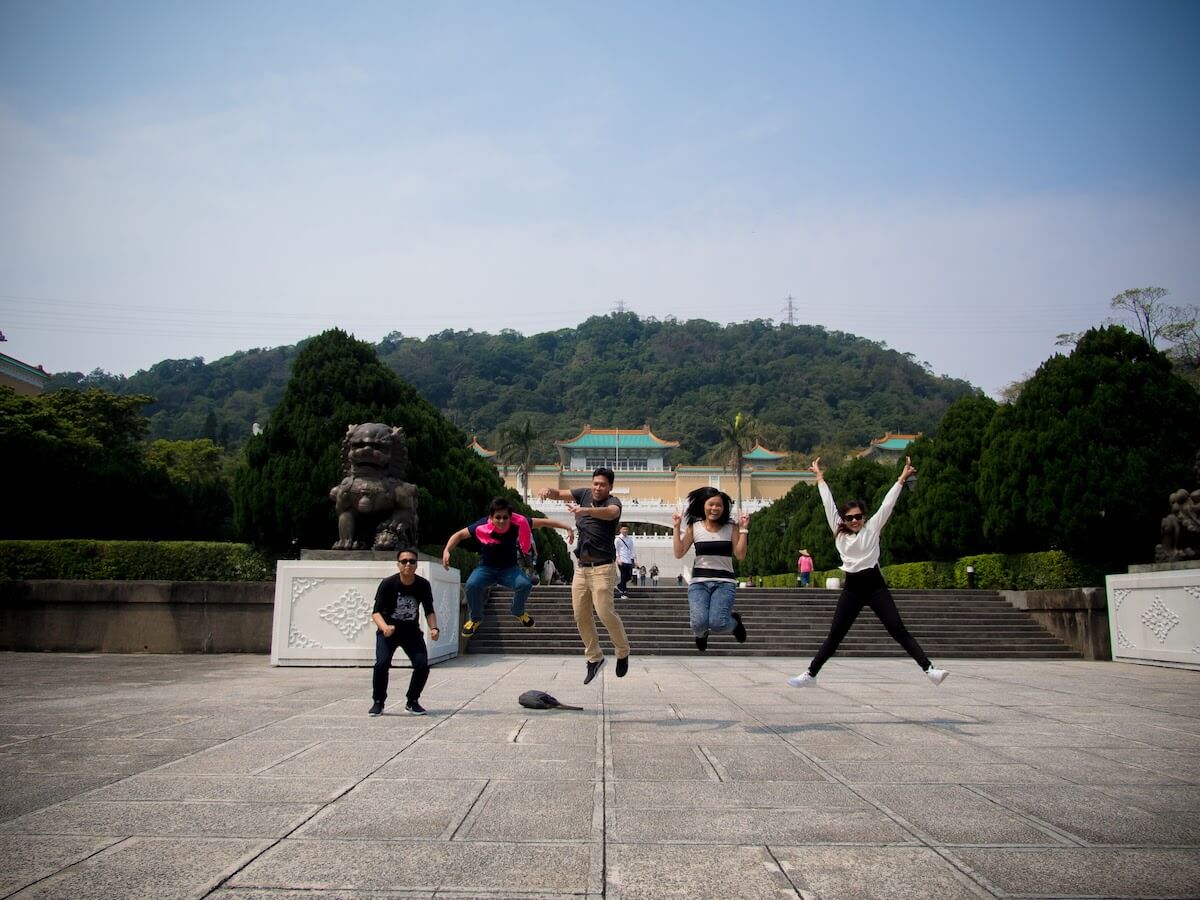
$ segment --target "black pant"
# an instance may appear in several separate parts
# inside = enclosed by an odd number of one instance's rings
[[[829,634],[810,664],[809,671],[815,677],[827,660],[832,657],[850,629],[864,605],[869,605],[890,634],[924,670],[930,668],[931,662],[903,624],[894,601],[878,566],[868,570],[847,574],[845,586],[839,597]]]
[[[407,693],[407,699],[411,702],[417,701],[428,679],[430,671],[424,637],[420,631],[407,631],[397,628],[390,637],[385,637],[380,631],[376,632],[376,658],[373,674],[373,701],[384,704],[387,697],[391,660],[398,646],[403,649],[412,666],[412,673]]]
[[[618,563],[618,567],[620,575],[620,579],[617,590],[623,594],[626,590],[628,582],[633,572],[633,564]]]

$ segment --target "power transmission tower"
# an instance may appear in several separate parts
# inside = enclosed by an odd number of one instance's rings
[[[616,303],[616,307],[614,312],[617,314],[623,314],[628,311],[625,302],[622,300],[618,300]]]
[[[795,326],[795,305],[793,301],[793,297],[790,295],[786,298],[787,302],[786,305],[783,309],[786,314],[786,318],[787,324]]]

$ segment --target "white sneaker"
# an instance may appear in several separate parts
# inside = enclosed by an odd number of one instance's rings
[[[939,685],[944,681],[948,674],[948,671],[940,669],[933,666],[924,671],[928,678],[932,681],[934,685]]]
[[[789,685],[797,688],[814,686],[816,680],[813,675],[806,671],[800,675],[787,679]]]

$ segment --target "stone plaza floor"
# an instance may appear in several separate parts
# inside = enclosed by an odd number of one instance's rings
[[[0,897],[485,897],[732,898],[1183,897],[1200,895],[1200,672],[1110,663],[937,660],[951,676],[935,688],[909,660],[833,659],[813,690],[785,685],[804,660],[634,656],[628,677],[616,679],[613,661],[585,688],[583,657],[470,656],[436,666],[423,698],[428,717],[404,714],[405,669],[395,669],[386,715],[370,719],[370,669],[273,668],[259,656],[142,656],[0,653]],[[533,687],[585,708],[583,712],[525,710],[516,696]]]

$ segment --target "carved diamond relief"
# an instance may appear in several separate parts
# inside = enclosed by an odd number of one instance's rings
[[[357,635],[369,622],[372,605],[357,589],[352,587],[347,590],[334,602],[318,610],[320,618],[332,624],[349,640],[354,640]]]
[[[1127,637],[1122,629],[1118,625],[1117,630],[1117,642],[1119,646],[1125,649],[1134,649],[1135,647],[1134,643]]]
[[[318,648],[322,646],[319,642],[310,639],[293,624],[289,628],[288,647],[305,649]]]
[[[324,583],[324,579],[311,579],[293,578],[291,584],[291,602],[293,606],[306,592]]]
[[[1122,601],[1132,592],[1128,589],[1118,589],[1113,592],[1114,607],[1116,611],[1120,611]]]
[[[1141,617],[1143,623],[1157,638],[1160,643],[1164,643],[1168,634],[1180,621],[1179,617],[1164,605],[1161,598],[1156,597],[1154,601]]]

